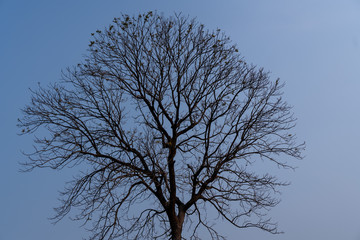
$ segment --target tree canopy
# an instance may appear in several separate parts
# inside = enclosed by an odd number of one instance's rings
[[[278,80],[273,81],[265,70],[246,63],[228,37],[220,30],[210,31],[194,19],[179,14],[169,17],[150,12],[136,16],[125,15],[114,19],[113,24],[92,34],[87,56],[83,62],[64,71],[61,82],[33,90],[31,103],[23,109],[23,118],[18,122],[24,134],[36,132],[40,129],[45,129],[47,134],[35,139],[35,150],[28,155],[30,160],[25,163],[28,169],[48,167],[55,169],[80,165],[82,170],[66,187],[62,194],[63,199],[57,210],[56,219],[62,219],[74,207],[78,209],[77,219],[84,221],[93,233],[91,239],[222,239],[221,234],[206,213],[212,209],[220,218],[238,228],[255,227],[275,234],[278,226],[267,217],[267,210],[277,205],[278,201],[276,194],[280,186],[288,185],[269,173],[257,173],[253,165],[259,161],[268,161],[281,168],[292,168],[288,158],[301,158],[302,144],[298,144],[292,132],[295,122],[290,106],[283,100],[281,91],[283,84]]]

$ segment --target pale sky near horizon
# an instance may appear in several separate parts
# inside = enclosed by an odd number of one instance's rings
[[[281,203],[269,213],[285,233],[280,235],[272,235],[257,229],[236,229],[226,224],[220,223],[229,240],[245,239],[250,240],[302,240],[307,239],[346,240],[360,240],[360,162],[358,151],[360,147],[360,0],[230,0],[226,1],[202,0],[167,1],[163,0],[105,0],[101,1],[87,0],[58,0],[50,1],[0,0],[0,141],[1,157],[0,178],[0,240],[81,239],[87,235],[86,230],[67,218],[53,226],[47,218],[53,215],[52,208],[57,206],[58,191],[62,190],[65,182],[71,180],[72,170],[56,171],[39,169],[29,173],[19,173],[19,162],[26,159],[19,150],[31,150],[32,137],[17,136],[16,119],[21,117],[20,109],[29,102],[29,88],[35,88],[38,82],[45,85],[60,79],[61,70],[78,63],[86,52],[91,33],[110,24],[113,18],[123,13],[131,15],[156,10],[169,16],[177,11],[196,18],[209,29],[221,28],[236,44],[246,60],[271,72],[271,76],[285,82],[284,97],[293,108],[294,113],[298,120],[296,131],[299,141],[306,141],[305,160],[293,162],[297,171],[279,171],[279,178],[293,182],[290,186],[282,189]]]

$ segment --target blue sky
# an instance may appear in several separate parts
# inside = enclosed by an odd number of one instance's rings
[[[66,219],[54,226],[47,218],[53,215],[52,208],[57,205],[58,192],[74,173],[70,168],[60,172],[40,169],[29,173],[19,173],[19,161],[26,160],[19,150],[31,150],[32,137],[17,137],[16,119],[21,117],[20,109],[29,101],[29,87],[36,87],[38,82],[44,84],[59,80],[61,70],[80,61],[85,53],[91,33],[111,23],[112,19],[122,13],[133,14],[156,10],[167,15],[180,11],[198,19],[210,29],[220,28],[229,35],[247,61],[269,70],[273,78],[280,77],[286,84],[283,95],[293,107],[298,121],[296,132],[300,141],[307,141],[306,159],[294,163],[299,168],[295,171],[280,171],[280,178],[293,182],[283,190],[282,201],[270,214],[285,233],[281,235],[273,235],[257,230],[237,230],[228,225],[221,225],[229,239],[287,240],[318,239],[336,240],[341,239],[360,240],[360,161],[358,151],[360,147],[360,1],[352,0],[229,0],[225,1],[201,0],[166,1],[148,0],[105,0],[101,1],[85,0],[40,1],[0,0],[0,133],[1,164],[0,173],[0,239],[25,239],[29,240],[50,239],[54,240],[80,239],[88,234],[79,223]]]

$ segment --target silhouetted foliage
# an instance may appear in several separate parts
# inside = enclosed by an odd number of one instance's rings
[[[268,73],[244,62],[237,49],[220,30],[209,31],[195,20],[179,15],[169,18],[150,12],[136,17],[125,16],[114,19],[113,24],[104,30],[94,33],[84,62],[64,72],[62,82],[33,91],[31,103],[23,109],[24,116],[18,123],[25,133],[35,133],[39,128],[46,129],[48,134],[44,137],[35,139],[35,151],[29,155],[28,169],[48,167],[58,169],[68,166],[80,165],[83,171],[66,188],[55,219],[61,219],[74,207],[80,210],[77,219],[82,220],[92,229],[92,239],[200,239],[207,234],[203,239],[222,239],[206,211],[212,209],[224,220],[239,228],[256,227],[273,233],[277,233],[277,227],[266,215],[267,210],[279,203],[276,195],[279,186],[287,185],[270,174],[258,174],[252,165],[259,161],[269,161],[282,168],[291,168],[286,157],[301,158],[302,144],[297,144],[291,131],[295,122],[290,107],[283,101],[280,81],[271,81]]]

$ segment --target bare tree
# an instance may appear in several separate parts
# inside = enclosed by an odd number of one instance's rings
[[[295,122],[289,106],[283,101],[279,80],[271,81],[267,72],[245,63],[235,46],[220,30],[209,31],[195,20],[178,14],[169,18],[151,12],[134,17],[124,15],[103,31],[94,32],[85,61],[64,72],[62,82],[35,90],[30,104],[23,109],[24,117],[18,122],[24,133],[35,133],[39,128],[47,130],[47,135],[35,139],[35,149],[26,165],[28,169],[49,167],[55,169],[80,165],[82,171],[64,190],[61,205],[57,210],[56,219],[62,219],[74,206],[80,210],[76,216],[91,228],[93,234],[91,239],[199,239],[207,233],[211,239],[223,239],[214,226],[209,211],[238,228],[256,227],[272,233],[278,233],[277,226],[267,216],[267,211],[278,203],[277,192],[279,186],[288,185],[269,174],[259,174],[253,165],[260,160],[270,162],[281,168],[291,168],[286,157],[301,158],[302,144],[297,144],[291,131]]]

